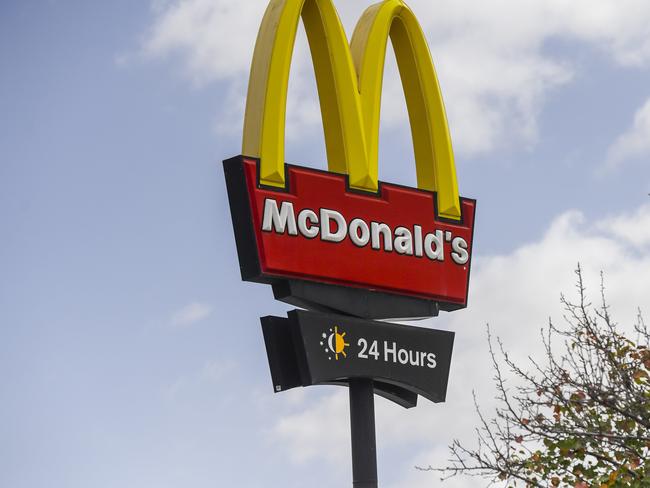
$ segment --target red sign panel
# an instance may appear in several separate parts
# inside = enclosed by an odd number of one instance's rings
[[[467,300],[476,201],[469,199],[461,199],[462,216],[460,222],[437,217],[435,193],[381,182],[378,194],[347,189],[347,176],[307,168],[287,165],[287,185],[285,189],[262,187],[258,184],[258,161],[239,156],[224,163],[242,274],[245,280],[271,283],[284,279],[297,279],[366,289],[442,302],[449,309],[465,307]]]

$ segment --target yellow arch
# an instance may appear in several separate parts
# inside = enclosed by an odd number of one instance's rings
[[[263,184],[284,187],[284,131],[289,72],[298,24],[301,15],[307,32],[318,88],[330,171],[349,174],[350,187],[368,191],[377,191],[380,106],[387,41],[391,38],[401,76],[411,124],[419,188],[438,192],[438,212],[445,217],[459,220],[461,213],[454,159],[444,106],[432,59],[422,30],[413,12],[400,0],[385,0],[367,9],[357,25],[350,46],[332,0],[272,0],[267,9],[258,37],[252,64],[244,127],[243,154],[261,158],[260,180]]]

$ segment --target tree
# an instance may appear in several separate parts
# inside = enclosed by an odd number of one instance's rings
[[[426,469],[443,473],[443,480],[461,474],[480,476],[507,486],[588,488],[623,487],[650,487],[650,333],[639,311],[633,340],[621,332],[610,315],[601,276],[601,304],[595,307],[587,301],[582,272],[578,266],[577,275],[578,303],[573,303],[562,296],[567,326],[558,329],[552,322],[542,332],[545,354],[545,365],[540,364],[531,358],[527,370],[511,360],[500,339],[496,340],[503,363],[499,361],[488,327],[488,341],[494,367],[498,406],[492,419],[488,420],[475,402],[480,421],[476,447],[467,447],[456,440],[450,445],[451,458],[447,467]],[[510,388],[504,373],[507,368],[516,378],[517,386]],[[559,338],[559,347],[553,342]]]

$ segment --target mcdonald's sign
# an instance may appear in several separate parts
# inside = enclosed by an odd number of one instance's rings
[[[252,63],[244,126],[242,155],[224,162],[224,166],[243,280],[273,284],[287,280],[321,283],[437,302],[445,310],[464,308],[467,303],[476,201],[459,196],[453,152],[442,96],[425,36],[413,12],[400,0],[385,0],[367,9],[359,21],[349,44],[332,0],[271,0],[261,24]],[[284,132],[289,73],[297,28],[301,17],[306,30],[316,76],[327,150],[328,172],[284,164]],[[378,157],[380,106],[386,50],[389,37],[392,43],[401,76],[411,125],[417,176],[417,189],[378,181]]]

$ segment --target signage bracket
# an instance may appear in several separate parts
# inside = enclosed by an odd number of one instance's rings
[[[324,312],[337,313],[365,319],[378,320],[412,320],[430,318],[438,316],[440,307],[438,302],[422,299],[357,288],[353,288],[299,280],[283,280],[274,283],[272,287],[275,299],[301,308]]]

